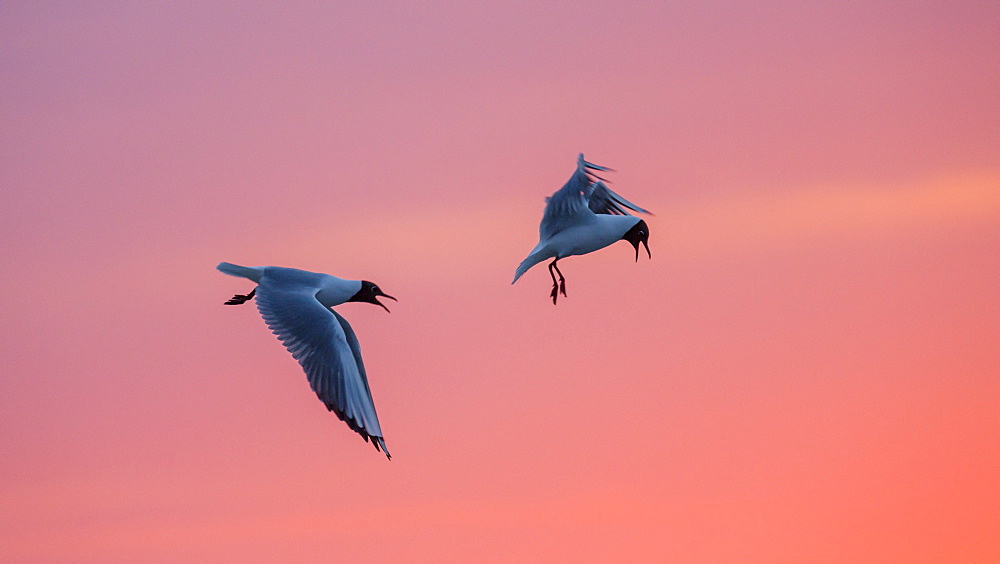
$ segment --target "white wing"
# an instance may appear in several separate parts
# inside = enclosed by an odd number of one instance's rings
[[[610,171],[610,169],[587,162],[582,153],[578,157],[577,169],[563,187],[546,199],[547,203],[540,226],[540,239],[544,240],[552,237],[561,231],[582,221],[593,212],[588,208],[587,199],[591,190],[592,179],[589,170]]]
[[[352,429],[360,434],[367,442],[370,436],[374,445],[388,456],[361,358],[360,348],[355,334],[345,319],[320,303],[315,296],[318,289],[306,286],[280,288],[268,285],[266,277],[258,287],[256,300],[258,309],[269,327],[303,368],[312,388],[322,402]]]
[[[589,186],[585,195],[588,199],[588,208],[596,214],[621,215],[631,215],[623,207],[627,208],[640,213],[650,214],[652,213],[630,202],[610,189],[603,181],[597,181]]]
[[[356,363],[364,388],[368,402],[371,407],[371,411],[378,434],[372,436],[373,443],[376,444],[376,449],[380,445],[387,457],[391,459],[380,430],[372,396],[369,386],[360,348],[360,344],[355,333],[350,325],[345,318],[335,311],[330,310],[339,322],[344,333]]]

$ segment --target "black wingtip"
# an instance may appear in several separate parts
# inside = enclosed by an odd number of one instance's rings
[[[376,450],[380,450],[386,455],[387,459],[391,461],[391,455],[388,450],[382,437],[372,436],[372,442],[376,449]]]

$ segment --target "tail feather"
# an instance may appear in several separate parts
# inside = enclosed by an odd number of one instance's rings
[[[533,252],[521,262],[516,271],[514,279],[511,283],[512,285],[527,271],[532,267],[542,261],[550,258],[548,254],[541,252]]]
[[[233,276],[246,278],[259,283],[262,273],[262,269],[258,268],[241,266],[225,262],[222,262],[217,265],[217,269],[222,273]]]

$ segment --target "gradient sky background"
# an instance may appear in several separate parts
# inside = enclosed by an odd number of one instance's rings
[[[0,2],[0,255],[7,270],[0,281],[0,560],[192,560],[601,561],[997,561],[1000,553],[1000,16],[996,2],[781,2],[692,2],[638,9],[631,3],[296,3],[160,3]],[[219,261],[292,266],[374,281],[401,300],[390,314],[364,303],[340,307],[361,339],[391,463],[326,411],[253,307],[223,308],[222,301],[252,287],[213,269]],[[570,295],[553,308],[543,266],[509,286],[515,267],[535,244],[544,198],[569,178],[578,152],[616,170],[613,188],[650,210],[652,261],[635,262],[626,243],[562,263]]]

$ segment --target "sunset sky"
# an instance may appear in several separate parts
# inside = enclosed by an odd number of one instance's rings
[[[0,297],[0,561],[357,561],[1000,562],[1000,10],[995,2],[787,2],[758,3],[382,2],[0,2]],[[252,308],[221,305],[253,284],[215,271],[219,262],[295,267],[375,282],[399,300],[390,313],[364,303],[339,306],[359,337],[391,462],[321,406],[298,366]],[[649,210],[651,260],[635,261],[627,242],[560,262],[569,295],[553,307],[544,264],[510,286],[514,270],[535,244],[545,198],[569,179],[578,153],[615,170],[612,189]]]

